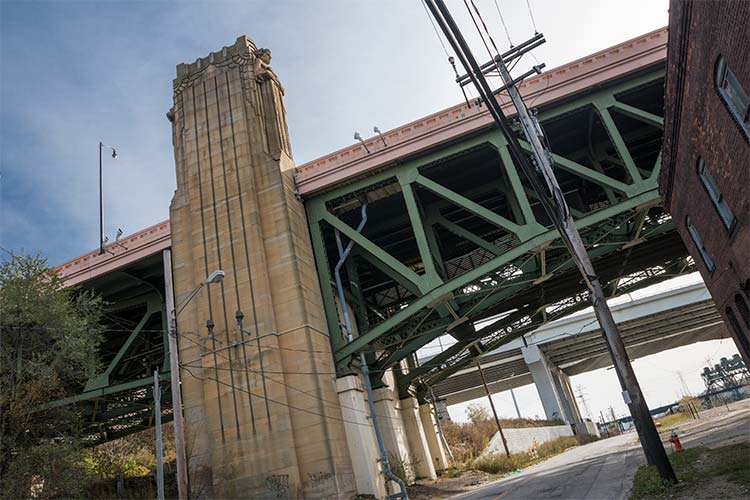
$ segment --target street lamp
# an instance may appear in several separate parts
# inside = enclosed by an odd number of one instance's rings
[[[104,246],[103,223],[103,171],[102,167],[103,163],[103,148],[107,148],[111,150],[113,159],[117,158],[117,154],[114,147],[105,145],[100,140],[99,145],[99,205],[100,211],[99,215],[100,223],[100,246],[99,255],[103,255],[105,253]]]
[[[204,286],[222,282],[225,276],[224,270],[216,270],[210,273],[206,280],[197,285],[186,297],[179,306],[175,306],[172,279],[171,250],[167,249],[164,253],[164,261],[166,296],[167,306],[169,313],[169,333],[168,337],[170,361],[171,386],[173,409],[174,441],[175,439],[178,492],[178,499],[183,500],[188,498],[188,476],[186,460],[184,436],[184,419],[183,415],[180,385],[180,377],[177,338],[177,330],[176,321],[177,317]]]

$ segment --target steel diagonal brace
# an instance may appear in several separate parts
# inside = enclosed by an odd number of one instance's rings
[[[533,238],[520,245],[509,250],[503,255],[494,258],[430,291],[412,302],[409,306],[400,310],[383,322],[376,325],[369,331],[360,335],[351,342],[338,349],[335,354],[336,363],[343,361],[353,354],[367,348],[369,344],[375,341],[435,301],[460,288],[464,287],[520,257],[535,248],[560,238],[557,230],[550,230]],[[575,222],[579,229],[588,227],[607,219],[615,215],[632,209],[642,204],[651,202],[660,198],[655,186],[654,188],[640,193],[616,205],[588,214]],[[344,222],[339,221],[339,225],[348,227]],[[354,233],[354,229],[349,229],[348,233]]]
[[[343,234],[357,245],[362,252],[379,261],[392,270],[405,280],[406,280],[423,293],[427,290],[422,278],[413,271],[400,262],[371,241],[356,231],[347,224],[336,217],[329,213],[322,217],[325,221]]]

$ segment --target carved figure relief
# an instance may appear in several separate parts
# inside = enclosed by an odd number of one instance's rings
[[[267,80],[274,80],[277,84],[279,83],[278,78],[270,66],[271,57],[271,51],[266,48],[261,48],[254,51],[255,58],[254,67],[256,81],[261,83]]]

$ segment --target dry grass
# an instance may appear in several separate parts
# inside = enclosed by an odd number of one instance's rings
[[[443,432],[457,462],[466,464],[479,457],[488,445],[491,439],[497,431],[495,420],[491,419],[475,423],[471,422],[460,424],[450,422],[442,424]],[[506,428],[522,428],[561,425],[562,421],[554,420],[508,419],[501,419],[501,427]]]
[[[536,457],[528,452],[513,454],[509,457],[502,454],[492,454],[483,456],[476,459],[472,462],[471,466],[475,469],[494,474],[504,474],[518,470],[563,452],[568,449],[583,444],[587,444],[598,439],[588,435],[565,436],[540,444],[537,448]]]
[[[665,428],[675,424],[691,418],[688,413],[678,412],[673,414],[667,415],[655,420],[655,423],[657,427]]]

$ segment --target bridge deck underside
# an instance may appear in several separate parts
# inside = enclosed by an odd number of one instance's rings
[[[153,371],[158,367],[162,390],[162,422],[171,421],[171,398],[166,324],[163,263],[161,255],[157,254],[82,284],[81,288],[94,290],[102,296],[106,304],[105,329],[99,351],[100,361],[98,373],[89,379],[84,387],[80,387],[77,395],[53,403],[75,405],[85,419],[89,445],[97,444],[151,427],[154,422]]]
[[[401,395],[410,390],[421,398],[431,386],[473,363],[473,359],[550,321],[587,306],[587,293],[574,264],[531,189],[510,158],[505,138],[496,130],[489,129],[415,158],[406,158],[373,174],[305,201],[337,368],[341,374],[357,368],[357,352],[364,351],[376,376],[405,359],[410,367],[398,375]],[[695,269],[670,219],[659,206],[657,184],[662,136],[663,72],[657,67],[538,111],[550,144],[558,178],[584,241],[610,295],[615,296]],[[340,272],[347,300],[359,334],[351,343],[346,340],[338,313],[333,269],[339,257],[334,232],[340,233],[344,245],[352,241],[353,251]],[[414,352],[445,333],[458,341],[424,366],[416,366]],[[364,209],[368,219],[361,233],[356,232]],[[490,323],[478,328],[473,324],[487,319]]]
[[[620,323],[620,332],[631,360],[673,348],[707,340],[726,338],[728,334],[719,313],[714,305],[711,299]],[[612,365],[600,328],[581,333],[567,331],[563,337],[541,344],[540,347],[552,364],[560,368],[568,375],[574,375]],[[499,353],[482,356],[482,367],[491,392],[499,392],[533,383],[519,347]],[[481,379],[475,367],[471,367],[437,384],[433,389],[436,396],[447,399],[448,404],[456,404],[484,396]]]

